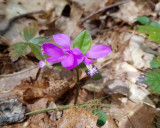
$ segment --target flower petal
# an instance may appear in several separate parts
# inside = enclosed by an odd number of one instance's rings
[[[72,69],[78,65],[76,60],[73,54],[71,53],[65,56],[67,57],[61,61],[62,66],[68,69],[68,70]]]
[[[65,57],[66,56],[62,56],[57,58],[53,57],[49,57],[45,59],[50,63],[58,63],[62,61]]]
[[[85,56],[83,60],[83,62],[87,65],[93,64],[92,60],[89,59]]]
[[[42,68],[46,65],[45,61],[41,60],[39,62],[39,68]]]
[[[73,55],[74,53],[75,59],[77,60],[78,66],[83,60],[84,56],[80,50],[80,49],[76,47],[72,49]]]
[[[55,34],[57,35],[53,35],[53,39],[56,43],[64,48],[69,49],[70,49],[71,40],[70,37],[65,34]]]
[[[56,59],[62,56],[64,56],[64,53],[62,49],[55,45],[50,43],[43,43],[42,47],[45,53],[49,56]]]
[[[90,58],[94,59],[101,58],[109,54],[111,50],[111,48],[109,46],[105,45],[94,45],[86,54],[87,57]]]

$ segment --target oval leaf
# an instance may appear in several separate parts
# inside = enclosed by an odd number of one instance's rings
[[[157,28],[160,28],[160,24],[156,22],[151,22],[150,25]]]
[[[149,34],[149,39],[153,41],[157,41],[155,42],[160,43],[160,37],[159,39],[160,35],[160,28],[157,28],[150,25],[146,25],[142,26],[139,26],[138,28],[138,32],[144,33],[145,34]]]
[[[95,116],[96,115],[98,114],[99,116],[97,121],[97,125],[101,127],[102,126],[105,124],[108,118],[106,114],[106,112],[105,114],[102,110],[96,109],[92,112]]]
[[[85,53],[86,55],[87,51],[91,48],[92,43],[92,39],[90,33],[86,30],[83,31],[75,38],[74,42],[73,47],[78,47],[84,55]]]
[[[138,22],[144,25],[146,25],[150,23],[150,21],[148,17],[144,16],[140,17],[138,17],[137,20]]]

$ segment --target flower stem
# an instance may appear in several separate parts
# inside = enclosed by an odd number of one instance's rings
[[[79,80],[79,71],[77,67],[76,69],[77,79],[77,83],[81,82]]]
[[[76,88],[76,92],[74,102],[75,105],[77,102],[78,97],[79,93],[79,90],[81,83],[79,79],[79,72],[78,68],[76,68],[77,80],[75,87]]]
[[[76,105],[68,105],[57,107],[53,107],[42,109],[37,110],[30,112],[29,112],[24,115],[28,115],[37,114],[49,111],[54,110],[60,110],[69,109],[71,107],[83,107],[96,106],[112,106],[108,104],[78,104]]]

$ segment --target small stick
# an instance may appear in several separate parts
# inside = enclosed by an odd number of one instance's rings
[[[38,11],[37,11],[24,14],[11,18],[6,26],[3,30],[0,30],[0,35],[2,35],[3,36],[11,27],[15,21],[21,18],[31,15],[41,13],[46,13],[42,10]]]
[[[118,2],[115,3],[100,9],[95,12],[92,13],[83,19],[79,24],[81,25],[86,21],[93,16],[102,12],[106,10],[117,6],[128,2],[132,0],[127,0]]]

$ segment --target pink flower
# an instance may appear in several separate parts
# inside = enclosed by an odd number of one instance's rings
[[[71,42],[70,37],[66,36],[68,35],[62,34],[57,34],[53,36],[53,38],[55,42],[56,43],[60,46],[63,48],[61,48],[53,44],[49,43],[43,43],[42,48],[45,54],[47,54],[49,57],[45,59],[50,63],[60,63],[61,61],[62,66],[68,69],[68,70],[72,69],[78,65],[82,62],[83,56],[81,52],[78,48],[73,48],[71,51],[70,46]]]
[[[42,54],[46,53],[49,57],[44,61],[41,60],[39,63],[39,68],[41,68],[45,66],[46,65],[46,61],[50,63],[60,63],[61,61],[62,66],[68,69],[69,70],[74,68],[79,65],[79,64],[83,62],[85,63],[87,68],[88,68],[88,75],[89,73],[91,77],[97,73],[98,73],[97,67],[93,65],[93,63],[91,59],[94,59],[101,58],[109,54],[111,50],[111,49],[109,46],[105,45],[94,45],[85,55],[81,52],[79,48],[76,47],[72,49],[70,49],[71,41],[70,37],[64,34],[55,34],[57,35],[53,35],[53,40],[56,41],[54,42],[60,46],[60,47],[57,46],[53,44],[49,43],[43,43],[41,50],[42,50]]]

